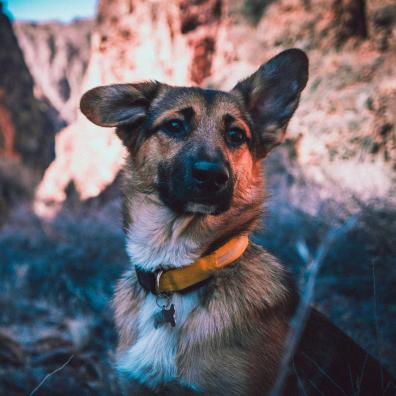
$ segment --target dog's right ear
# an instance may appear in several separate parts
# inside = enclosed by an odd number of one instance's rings
[[[103,127],[115,127],[129,125],[135,125],[143,120],[146,116],[148,108],[151,102],[157,94],[162,84],[156,81],[148,81],[146,82],[131,84],[118,84],[96,87],[86,92],[82,97],[80,103],[80,108],[83,114],[92,122]]]

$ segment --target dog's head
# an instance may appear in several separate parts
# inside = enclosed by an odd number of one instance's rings
[[[141,191],[157,194],[162,203],[178,213],[220,214],[228,210],[237,195],[241,196],[241,190],[245,191],[243,200],[248,201],[246,191],[258,183],[256,179],[260,178],[260,162],[272,149],[283,141],[287,125],[297,106],[301,92],[305,86],[308,78],[308,60],[303,51],[296,49],[290,49],[279,54],[263,65],[252,75],[239,83],[229,92],[197,88],[174,87],[156,82],[148,82],[97,87],[85,93],[81,101],[81,111],[95,124],[106,127],[117,127],[116,132],[130,153],[137,186]]]

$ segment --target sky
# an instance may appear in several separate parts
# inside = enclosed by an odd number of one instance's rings
[[[95,13],[97,0],[67,0],[63,1],[51,0],[3,0],[3,7],[7,14],[15,20],[43,21],[54,20],[59,20],[65,22],[69,22],[75,18],[84,17],[93,17]]]

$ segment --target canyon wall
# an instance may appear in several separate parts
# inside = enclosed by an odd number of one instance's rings
[[[195,2],[177,1],[162,2],[156,1],[132,1],[117,0],[100,2],[91,42],[91,55],[81,92],[98,85],[154,79],[174,84],[200,84],[212,74],[213,55],[223,12],[221,0],[211,0]],[[75,122],[67,127],[57,135],[56,142],[57,158],[47,170],[36,194],[36,212],[42,215],[54,214],[65,199],[67,187],[72,183],[82,199],[96,196],[107,186],[113,182],[124,161],[124,150],[113,130],[104,129],[92,125],[80,114]]]
[[[90,56],[90,47],[91,31],[93,27],[93,21],[88,19],[80,19],[67,24],[58,22],[39,23],[14,21],[13,26],[20,46],[23,52],[25,60],[34,80],[34,92],[37,99],[50,105],[51,109],[48,113],[56,131],[76,120],[79,98],[81,91],[81,84]]]
[[[96,85],[155,79],[172,84],[198,85],[229,89],[240,79],[251,73],[265,60],[284,49],[295,46],[304,49],[310,57],[310,82],[302,97],[301,104],[289,127],[288,140],[279,153],[285,152],[294,161],[290,169],[303,168],[304,175],[318,185],[330,183],[366,199],[390,195],[395,176],[393,165],[396,160],[395,131],[396,77],[394,66],[396,61],[395,40],[396,13],[391,1],[369,1],[363,11],[358,9],[364,2],[357,0],[298,0],[255,3],[261,7],[252,8],[253,1],[199,0],[194,1],[174,0],[168,2],[135,0],[101,0],[98,6],[98,12],[91,39],[91,53],[80,93]],[[93,126],[80,114],[74,122],[58,134],[56,141],[57,158],[48,169],[37,192],[36,211],[43,214],[60,207],[65,199],[67,186],[73,185],[82,199],[94,197],[113,181],[123,163],[124,151],[113,131]],[[330,187],[322,191],[324,197],[335,194]],[[300,206],[307,200],[300,195]]]
[[[22,51],[19,46],[8,17],[0,10],[0,154],[2,158],[20,158],[23,163],[30,167],[41,171],[45,170],[48,165],[54,157],[53,146],[54,137],[51,125],[45,113],[45,108],[35,97],[33,93],[33,79],[25,63]]]
[[[23,54],[19,46],[10,21],[4,13],[0,1],[0,224],[4,221],[10,207],[15,203],[27,198],[31,195],[35,185],[48,166],[54,158],[54,131],[50,120],[47,115],[48,107],[34,96],[33,89],[34,83],[31,75],[24,61]]]

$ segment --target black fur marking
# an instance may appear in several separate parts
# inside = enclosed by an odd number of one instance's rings
[[[211,161],[215,160],[225,164],[229,170],[230,176],[225,188],[220,191],[209,191],[201,188],[196,182],[192,176],[192,167],[195,162],[208,159],[204,149],[197,152],[187,144],[181,152],[169,163],[161,162],[158,166],[158,189],[159,195],[164,204],[179,213],[188,213],[188,203],[195,203],[215,207],[214,214],[219,214],[229,209],[232,202],[234,183],[229,164],[225,160],[222,153],[218,150],[216,154],[216,158],[210,158]]]

